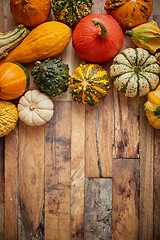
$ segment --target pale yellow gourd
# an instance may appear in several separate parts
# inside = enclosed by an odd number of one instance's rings
[[[18,111],[16,106],[12,103],[8,101],[6,101],[0,100],[0,137],[2,137],[9,134],[15,127],[18,119]]]
[[[18,106],[18,111],[19,117],[26,125],[33,126],[39,126],[44,124],[50,120],[52,118],[54,111],[53,112],[54,106],[52,100],[46,95],[37,90],[29,90],[20,98]]]

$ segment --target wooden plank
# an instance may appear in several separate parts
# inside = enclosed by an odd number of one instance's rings
[[[4,138],[0,138],[0,239],[3,240],[4,240],[5,231],[4,230]]]
[[[153,222],[154,240],[160,239],[160,131],[155,129],[155,137],[154,162],[154,177],[153,181],[154,185],[153,192],[153,197],[154,203],[153,201],[154,207],[153,213],[154,215]],[[160,8],[159,1],[157,0],[158,1],[154,1],[153,10],[153,20],[157,22],[157,23],[160,28],[160,14],[159,16]]]
[[[148,240],[153,239],[153,171],[154,149],[154,130],[148,122],[148,121],[143,111],[143,105],[146,100],[144,97],[142,100],[141,98],[141,107],[140,112],[141,110],[140,119],[140,239],[144,240]]]
[[[71,150],[70,152],[71,144],[71,102],[58,102],[58,101],[54,103],[55,105],[55,112],[53,117],[51,121],[45,125],[45,240],[58,240],[62,239],[69,240],[70,238],[70,216],[71,192],[70,187],[71,181],[70,176],[70,172]]]
[[[139,158],[139,102],[138,98],[128,98],[124,96],[120,93],[114,88],[114,98],[115,120],[115,133],[114,138],[113,157],[116,158]]]
[[[113,97],[112,90],[110,90],[104,100],[99,103],[95,107],[86,106],[86,136],[85,153],[86,157],[85,158],[86,162],[85,169],[86,167],[85,176],[88,177],[112,177],[112,147],[114,128],[114,118]],[[100,0],[101,1],[94,1],[94,4],[91,10],[91,13],[107,13],[102,6],[104,6],[104,1]],[[109,63],[103,63],[103,67],[108,73],[109,67]]]
[[[154,240],[160,239],[160,132],[159,130],[155,130],[155,151],[154,168],[154,202],[154,222],[153,220],[154,228]]]
[[[86,177],[111,177],[112,175],[112,142],[114,125],[112,101],[112,92],[109,92],[103,101],[102,101],[96,106],[91,108],[90,106],[86,106],[86,142],[85,146],[86,172]]]
[[[99,178],[88,178],[86,179],[85,192],[85,205],[84,226],[84,239],[87,240],[95,240],[99,239],[104,240],[111,240],[111,227],[112,205],[112,181],[111,179]]]
[[[84,105],[80,105],[74,102],[72,102],[72,126],[71,147],[71,239],[81,240],[83,239],[83,235],[84,229],[83,231],[84,221],[84,184],[85,172],[84,165],[85,167],[84,157],[85,135],[85,107]]]
[[[124,240],[128,239],[131,240],[138,240],[139,218],[138,212],[139,206],[139,201],[138,197],[139,189],[139,163],[137,159],[113,159],[113,189],[112,222],[112,229],[113,227],[112,236],[112,240]]]
[[[43,235],[43,228],[42,224],[43,220],[43,214],[42,216],[43,211],[44,197],[44,126],[38,127],[31,127],[26,125],[20,121],[19,124],[19,223],[19,239],[25,240],[32,239],[32,240],[36,239],[40,239]]]
[[[17,179],[18,181],[18,125],[10,134],[5,137],[5,240],[12,240],[17,239],[17,221],[18,223],[17,208],[18,188]]]

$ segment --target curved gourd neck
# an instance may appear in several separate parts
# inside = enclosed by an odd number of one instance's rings
[[[98,28],[99,26],[101,28],[99,32],[99,34],[102,38],[106,38],[108,35],[108,33],[105,23],[101,20],[97,18],[94,18],[92,21],[92,22],[95,26],[96,27]]]

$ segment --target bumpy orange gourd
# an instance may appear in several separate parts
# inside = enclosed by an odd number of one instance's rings
[[[50,14],[51,10],[51,1],[49,0],[10,0],[10,9],[13,16],[17,23],[23,23],[25,26],[30,27],[34,27],[46,21],[48,18]]]
[[[8,62],[0,65],[0,99],[6,100],[10,100],[15,99],[22,95],[24,92],[26,88],[28,81],[28,79],[29,75],[27,71],[24,67],[12,62]]]
[[[105,9],[107,12],[108,13],[112,15],[124,28],[132,28],[138,25],[142,24],[146,22],[150,16],[152,12],[153,6],[153,1],[151,0],[106,0]]]
[[[32,30],[22,42],[22,43],[10,52],[7,57],[0,61],[0,65],[3,62],[12,61],[22,63],[28,63],[47,58],[56,56],[57,55],[61,53],[67,46],[69,42],[71,35],[71,29],[66,25],[62,23],[55,21],[49,21],[51,22],[46,22],[41,24]]]

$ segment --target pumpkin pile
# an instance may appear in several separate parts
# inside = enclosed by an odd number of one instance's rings
[[[18,118],[26,124],[30,126],[40,126],[51,120],[54,113],[54,109],[53,98],[67,91],[67,89],[75,102],[85,104],[92,106],[103,100],[111,86],[106,69],[100,64],[109,61],[110,67],[110,78],[113,82],[114,86],[127,97],[144,96],[148,94],[148,100],[144,106],[144,110],[150,124],[155,128],[160,129],[160,88],[159,84],[160,62],[160,30],[155,21],[146,22],[152,13],[153,5],[153,0],[105,0],[105,6],[101,7],[105,9],[107,14],[91,13],[94,0],[71,1],[63,0],[10,0],[10,10],[13,18],[18,24],[15,28],[5,33],[0,33],[0,126],[0,137],[7,135],[15,128]],[[69,65],[63,62],[59,56],[67,47],[71,39],[72,34],[72,46],[78,56],[84,61],[69,75]],[[134,48],[128,48],[121,51],[124,40],[124,33],[137,46]],[[30,76],[38,90],[28,90],[30,80]],[[25,65],[32,62],[34,65],[30,73],[30,75]],[[56,20],[48,20],[51,13],[55,16]],[[11,102],[14,98],[19,100],[17,105]]]

